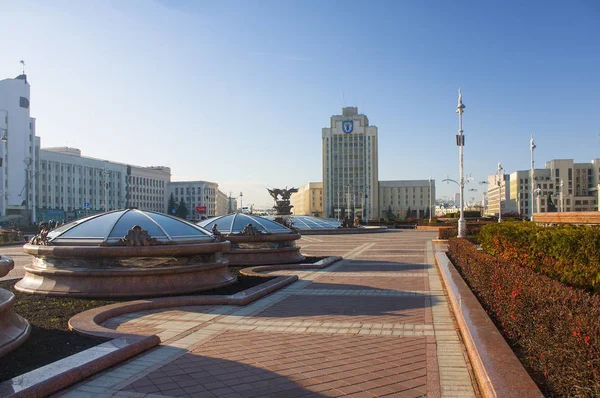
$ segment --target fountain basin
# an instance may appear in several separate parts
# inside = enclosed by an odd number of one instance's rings
[[[14,308],[15,298],[14,294],[4,289],[0,289],[0,358],[26,341],[30,334],[31,328],[28,322],[23,318],[14,312]],[[0,277],[5,276],[14,266],[13,260],[9,257],[4,256],[0,258]]]
[[[295,241],[301,238],[300,234],[289,233],[291,234],[279,235],[243,236],[229,235],[225,238],[231,242],[231,247],[226,253],[231,265],[260,265],[285,264],[299,262],[306,258],[299,251],[300,248],[296,246]]]
[[[216,240],[209,232],[189,222],[161,213],[139,210],[134,208],[108,212],[74,221],[51,231],[44,229],[24,247],[24,252],[33,256],[31,264],[25,267],[25,277],[14,286],[19,291],[36,294],[96,298],[141,297],[191,293],[216,288],[233,283],[238,279],[229,272],[227,260],[222,253],[230,247],[230,242]]]
[[[238,266],[284,264],[300,262],[305,258],[300,252],[300,248],[296,245],[296,241],[301,238],[300,234],[280,224],[262,217],[245,214],[230,214],[201,221],[198,225],[230,241],[231,245],[226,255],[231,265]]]
[[[63,296],[99,298],[128,297],[138,297],[189,293],[212,289],[233,283],[237,279],[228,271],[228,262],[222,253],[230,247],[229,242],[212,242],[214,243],[129,247],[53,246],[24,245],[24,251],[34,257],[31,265],[24,267],[25,277],[14,286],[17,290],[28,293]]]

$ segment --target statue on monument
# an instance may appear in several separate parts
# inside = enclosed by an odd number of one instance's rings
[[[270,194],[274,199],[276,204],[273,208],[276,210],[276,216],[285,215],[291,215],[291,208],[293,207],[290,203],[290,198],[292,194],[298,192],[298,189],[293,187],[289,189],[285,188],[285,189],[267,189]]]

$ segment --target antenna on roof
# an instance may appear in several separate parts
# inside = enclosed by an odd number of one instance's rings
[[[20,62],[22,65],[22,74],[25,75],[25,62],[24,60],[20,60]]]

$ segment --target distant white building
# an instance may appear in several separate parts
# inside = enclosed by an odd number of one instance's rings
[[[126,180],[127,166],[103,160],[81,156],[80,150],[73,148],[46,148],[39,150],[39,175],[35,182],[36,190],[35,205],[37,209],[36,220],[60,220],[77,218],[87,214],[92,214],[102,211],[118,209],[125,207],[127,187]]]
[[[13,79],[0,80],[0,135],[1,139],[0,144],[1,169],[0,176],[0,210],[1,216],[26,213],[30,218],[34,219],[36,209],[34,204],[39,166],[37,144],[35,129],[35,119],[30,116],[30,87],[26,75],[22,74]]]
[[[171,183],[171,169],[163,166],[143,167],[82,156],[80,149],[70,147],[40,148],[40,137],[36,136],[35,119],[30,116],[30,87],[25,74],[12,79],[0,79],[0,222],[6,222],[18,215],[32,222],[47,220],[68,220],[109,210],[132,207],[159,212],[166,212],[170,192],[177,193],[177,199],[184,198],[189,210],[188,218],[195,219],[202,215],[215,216],[217,206],[216,199],[217,183],[197,181]],[[219,204],[223,208],[223,197]]]
[[[182,181],[178,182],[169,182],[167,199],[172,193],[178,205],[183,200],[188,210],[188,215],[186,218],[192,220],[199,220],[203,216],[208,217],[212,217],[216,215],[217,199],[218,184],[213,182],[203,181]]]
[[[547,212],[553,209],[566,212],[577,211],[597,211],[599,205],[600,157],[587,163],[576,163],[571,159],[554,159],[545,163],[545,169],[535,169],[535,191],[532,198],[531,170],[520,170],[507,175],[499,188],[496,174],[488,176],[488,206],[485,213],[492,215],[498,213],[498,194],[500,189],[502,196],[503,212],[517,212],[524,216],[529,217],[532,212]]]
[[[127,165],[127,184],[126,207],[136,207],[140,209],[161,212],[167,212],[168,195],[167,188],[171,178],[171,171],[169,167],[159,166],[143,167]]]

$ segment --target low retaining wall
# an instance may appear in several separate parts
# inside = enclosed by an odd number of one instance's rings
[[[533,221],[540,224],[546,224],[550,225],[555,224],[566,224],[589,225],[600,225],[600,211],[593,212],[563,212],[541,213],[533,213]]]
[[[483,397],[523,397],[540,398],[544,396],[531,378],[468,286],[444,252],[436,252],[435,260],[442,277],[453,310],[480,388]]]

